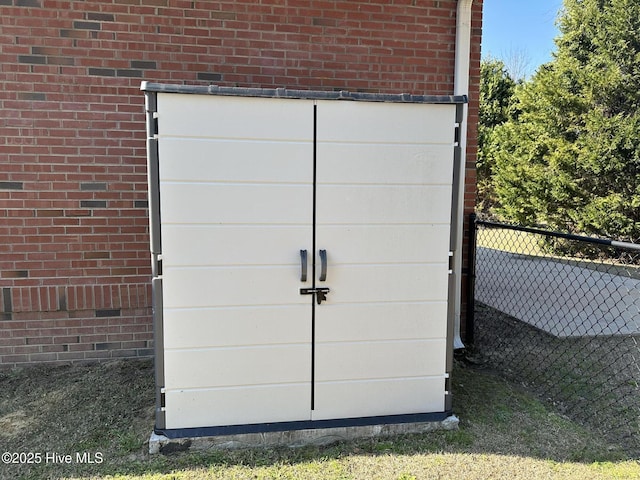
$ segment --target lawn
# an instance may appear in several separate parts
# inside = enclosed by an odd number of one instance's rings
[[[640,280],[640,260],[637,252],[629,251],[619,248],[606,247],[581,243],[574,240],[562,240],[564,247],[571,245],[574,249],[578,247],[587,249],[592,258],[588,255],[573,256],[553,249],[549,243],[545,243],[545,237],[540,234],[519,231],[506,228],[488,228],[480,225],[476,232],[476,246],[482,248],[488,248],[526,256],[532,258],[542,258],[611,274]]]
[[[207,479],[415,479],[432,478],[471,479],[502,478],[531,480],[536,478],[565,479],[640,478],[640,462],[625,455],[619,446],[610,444],[587,429],[552,411],[520,386],[501,379],[488,372],[457,362],[454,371],[454,411],[461,418],[460,430],[340,443],[325,447],[201,452],[148,456],[146,443],[153,424],[153,369],[151,361],[119,361],[85,366],[38,367],[0,373],[0,451],[30,454],[32,464],[18,463],[0,464],[0,479],[141,479],[158,480]],[[18,461],[30,459],[23,455]]]

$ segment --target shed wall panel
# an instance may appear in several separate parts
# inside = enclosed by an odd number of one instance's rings
[[[455,106],[351,101],[337,101],[160,94],[158,103],[164,330],[164,383],[168,428],[219,425],[242,419],[241,423],[336,418],[443,411],[445,394],[450,230],[452,194]],[[313,306],[316,296],[301,295],[301,287],[330,287],[326,300]],[[261,416],[261,403],[255,392],[281,399],[280,412],[269,400]],[[300,250],[308,250],[308,279],[301,281]],[[318,249],[327,251],[327,277],[321,281]],[[205,403],[234,411],[206,409]],[[184,411],[183,421],[174,410]]]
[[[172,407],[166,411],[167,428],[188,428],[212,426],[212,417],[214,417],[218,425],[235,425],[261,423],[267,418],[274,422],[296,421],[309,420],[310,391],[307,382],[300,384],[275,385],[244,387],[170,391],[166,393],[166,403]]]
[[[309,420],[311,400],[311,298],[299,295],[298,288],[310,282],[300,282],[300,249],[308,248],[312,238],[312,162],[313,119],[311,102],[281,102],[269,99],[160,95],[158,99],[160,206],[162,245],[164,372],[167,429],[235,423]]]
[[[313,420],[319,420],[335,418],[355,418],[363,416],[371,416],[394,415],[397,411],[410,412],[442,412],[444,408],[444,398],[443,394],[445,382],[443,377],[431,378],[391,379],[373,380],[354,382],[320,382],[316,394],[316,402],[326,407],[315,410],[312,416]],[[370,402],[375,398],[377,402]]]

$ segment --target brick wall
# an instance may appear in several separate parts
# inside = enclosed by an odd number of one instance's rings
[[[452,94],[456,0],[260,0],[246,1],[136,0],[0,0],[0,290],[0,368],[40,361],[57,362],[152,355],[152,336],[146,181],[145,122],[140,81],[241,86],[427,94]],[[467,212],[475,200],[473,177],[481,15],[481,0],[475,0],[470,118]]]

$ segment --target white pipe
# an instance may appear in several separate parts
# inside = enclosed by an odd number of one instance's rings
[[[468,94],[469,84],[469,73],[471,45],[471,17],[473,0],[459,0],[457,9],[456,22],[455,68],[454,73],[454,95],[464,95]]]
[[[460,188],[458,188],[458,209],[455,245],[455,251],[453,263],[455,279],[454,288],[454,349],[465,348],[460,336],[461,310],[462,253],[462,248],[464,232],[463,228],[464,218],[464,195],[468,116],[468,105],[465,104],[463,121],[460,127],[459,145],[461,149],[459,175]],[[454,95],[469,95],[469,77],[471,46],[471,21],[473,0],[458,0],[456,20],[456,33],[454,79]]]

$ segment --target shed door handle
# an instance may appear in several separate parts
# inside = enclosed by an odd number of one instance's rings
[[[301,272],[300,281],[302,282],[306,282],[307,280],[307,250],[300,250]]]
[[[319,250],[319,254],[321,263],[321,270],[320,272],[319,281],[324,281],[326,280],[327,272],[327,259],[326,250]]]

